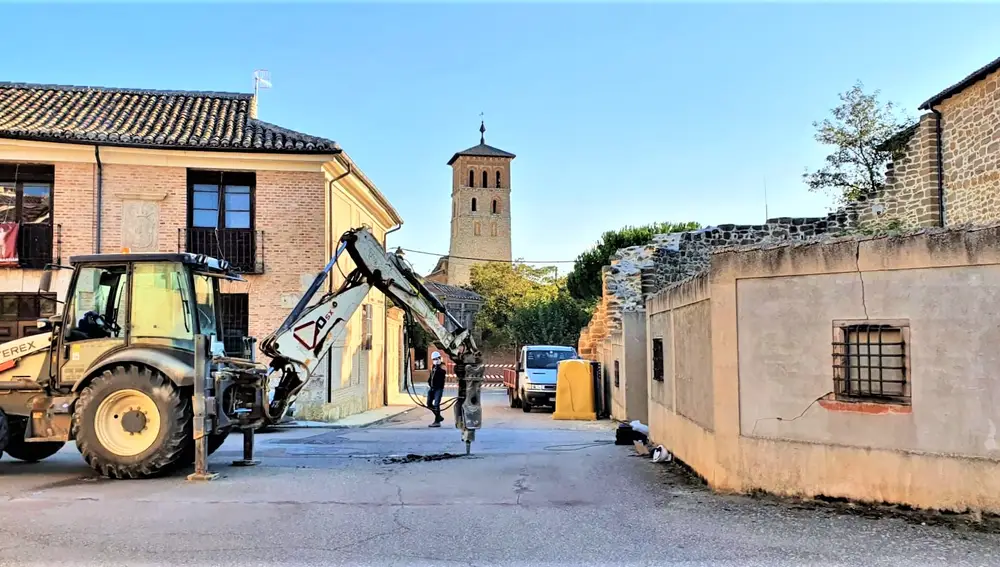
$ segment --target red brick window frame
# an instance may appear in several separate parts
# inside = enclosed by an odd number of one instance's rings
[[[893,319],[876,320],[834,320],[832,327],[833,367],[833,394],[820,401],[820,405],[830,410],[869,413],[908,413],[911,406],[910,331],[909,320]]]

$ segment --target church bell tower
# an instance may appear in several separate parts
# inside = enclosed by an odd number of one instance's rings
[[[483,261],[512,261],[510,201],[511,183],[511,163],[516,155],[485,144],[485,124],[481,123],[480,129],[481,139],[478,145],[456,153],[448,162],[452,169],[452,207],[450,245],[447,263],[447,283],[451,285],[469,284],[472,266]]]

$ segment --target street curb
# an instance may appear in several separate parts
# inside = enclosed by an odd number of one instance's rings
[[[407,414],[418,407],[414,406],[392,415],[386,416],[374,421],[368,423],[356,425],[338,425],[334,423],[319,425],[298,425],[294,423],[284,424],[280,424],[273,426],[273,430],[308,429],[360,429],[379,425],[388,421]]]

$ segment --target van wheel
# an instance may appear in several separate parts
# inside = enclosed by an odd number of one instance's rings
[[[516,401],[513,388],[508,387],[507,390],[509,405],[510,408],[516,408]]]
[[[137,366],[120,366],[106,371],[91,382],[80,395],[73,417],[77,446],[87,463],[102,475],[112,478],[145,478],[159,475],[170,470],[182,455],[191,432],[192,412],[189,398],[185,396],[163,375],[150,369]]]
[[[522,393],[522,397],[520,401],[522,411],[525,413],[530,413],[532,408],[532,406],[528,403],[526,398],[525,398]]]

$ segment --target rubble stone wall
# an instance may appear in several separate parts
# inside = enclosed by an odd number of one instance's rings
[[[788,217],[775,218],[758,225],[725,224],[687,232],[656,235],[650,244],[620,249],[613,258],[611,265],[603,267],[603,294],[587,327],[582,330],[577,350],[582,357],[592,359],[612,333],[622,329],[622,313],[643,310],[648,296],[672,284],[692,277],[708,269],[712,250],[723,247],[795,240],[808,240],[843,234],[857,227],[858,217],[857,209],[844,209],[823,217],[792,218]]]

